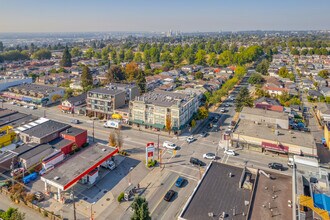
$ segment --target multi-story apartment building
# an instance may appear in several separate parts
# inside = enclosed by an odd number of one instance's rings
[[[87,105],[86,109],[87,111],[87,115],[91,115],[95,117],[103,117],[107,119],[110,119],[115,110],[124,106],[129,103],[129,101],[133,99],[139,95],[139,90],[137,86],[130,84],[111,84],[107,87],[103,88],[99,88],[92,90],[87,93],[87,101],[86,99]]]
[[[11,99],[24,102],[32,103],[45,106],[52,104],[59,101],[63,97],[65,92],[63,88],[56,87],[36,84],[24,84],[17,86],[8,88],[8,92],[3,92],[2,96]]]
[[[145,94],[141,96],[135,98],[135,100],[131,101],[129,106],[130,112],[130,122],[133,124],[145,126],[148,128],[165,129],[166,125],[167,118],[170,118],[171,122],[170,124],[173,131],[180,131],[186,127],[194,115],[197,111],[199,106],[199,101],[197,95],[191,94],[186,94],[163,91],[154,91]]]

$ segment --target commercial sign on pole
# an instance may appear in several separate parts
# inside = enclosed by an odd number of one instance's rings
[[[155,146],[153,142],[149,142],[151,143],[147,143],[146,150],[146,167],[148,164],[148,158],[151,157],[152,157],[152,159],[153,161],[154,157]]]

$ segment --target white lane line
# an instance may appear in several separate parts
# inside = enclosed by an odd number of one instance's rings
[[[227,155],[227,158],[225,164],[227,164],[228,160],[230,156],[231,155]]]

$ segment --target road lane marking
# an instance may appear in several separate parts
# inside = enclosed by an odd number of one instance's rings
[[[152,209],[154,210],[150,211],[150,217],[155,210],[156,210],[159,205],[164,199],[162,196],[161,198],[157,203],[157,205]],[[173,186],[175,183],[177,179],[177,178],[178,177],[174,178],[174,180],[172,184],[168,184],[171,186],[165,191],[167,193]]]
[[[195,181],[198,181],[198,177],[197,179],[195,176],[184,173],[179,171],[170,169],[171,168],[165,168],[168,170],[175,173],[179,174],[179,175]]]

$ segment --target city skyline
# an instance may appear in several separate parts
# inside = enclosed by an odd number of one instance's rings
[[[216,1],[201,2],[185,0],[178,2],[172,0],[164,2],[143,0],[138,2],[126,0],[121,2],[101,0],[97,2],[79,1],[66,1],[46,2],[35,0],[27,2],[19,0],[8,1],[0,0],[0,32],[95,32],[125,31],[162,32],[169,30],[187,32],[246,31],[251,30],[325,30],[330,29],[329,21],[330,17],[327,11],[330,6],[330,1],[321,0],[317,2],[292,0],[288,2],[280,1],[247,1],[237,0],[232,2]]]

